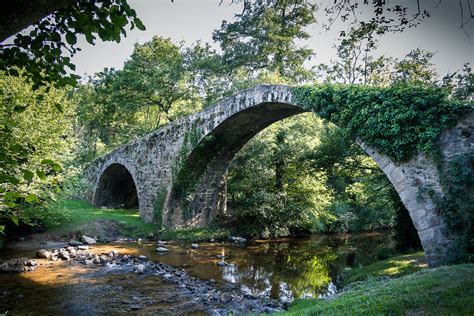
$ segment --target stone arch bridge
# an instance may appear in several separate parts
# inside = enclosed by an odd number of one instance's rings
[[[277,121],[307,111],[292,102],[292,88],[286,86],[262,85],[239,93],[199,112],[177,120],[139,139],[133,141],[92,162],[86,169],[86,177],[89,187],[85,197],[94,205],[112,207],[138,207],[141,216],[144,220],[168,227],[205,226],[213,219],[226,212],[226,170],[232,159],[245,143],[266,127]],[[433,162],[421,153],[406,162],[398,164],[359,139],[358,144],[381,168],[397,191],[402,201],[408,210],[417,230],[430,265],[434,266],[446,259],[450,241],[444,222],[434,202],[429,198],[417,199],[421,185],[429,185],[436,191],[442,194],[438,170]],[[447,160],[454,155],[474,150],[474,112],[470,112],[455,127],[440,134],[440,146]]]

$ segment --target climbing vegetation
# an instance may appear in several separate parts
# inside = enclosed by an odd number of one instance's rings
[[[327,84],[294,88],[295,103],[312,111],[322,118],[327,120],[346,130],[353,139],[361,139],[369,145],[377,149],[380,153],[385,154],[397,161],[405,161],[411,158],[416,152],[423,152],[432,158],[439,157],[437,142],[439,134],[445,129],[453,126],[461,115],[473,109],[473,105],[450,98],[447,90],[435,86],[423,85],[409,85],[404,83],[387,87],[378,87],[355,85]]]

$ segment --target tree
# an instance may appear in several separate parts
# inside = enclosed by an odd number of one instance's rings
[[[418,48],[416,48],[408,53],[404,59],[395,63],[394,71],[392,77],[394,82],[404,82],[412,84],[435,84],[438,76],[431,61],[434,53]]]
[[[94,44],[97,36],[103,40],[120,42],[121,37],[126,35],[125,27],[130,25],[131,30],[135,27],[144,30],[144,26],[134,10],[129,6],[126,0],[101,0],[97,1],[79,0],[62,0],[49,3],[39,0],[36,4],[40,9],[36,12],[34,6],[17,0],[1,2],[4,8],[1,12],[9,13],[13,10],[25,9],[21,14],[2,17],[2,28],[0,28],[0,38],[3,42],[0,46],[0,69],[12,75],[18,75],[18,68],[27,70],[23,74],[32,79],[35,88],[47,82],[53,82],[59,86],[75,84],[78,76],[67,72],[76,70],[70,59],[80,48],[77,47],[77,35],[83,34],[90,44]],[[3,40],[29,25],[33,24],[31,28],[24,32],[17,34],[12,43],[8,43]],[[5,23],[11,23],[7,28]],[[65,55],[66,50],[69,56]]]
[[[390,64],[393,60],[384,56],[374,57],[373,52],[377,49],[378,37],[386,31],[374,22],[366,23],[362,22],[356,27],[352,27],[348,32],[342,31],[339,45],[337,47],[337,59],[333,60],[328,64],[321,64],[317,67],[321,76],[328,82],[332,82],[336,81],[348,84],[365,84],[378,85],[387,84],[390,76]]]
[[[81,85],[77,92],[79,101],[77,113],[80,125],[80,132],[84,141],[82,157],[86,160],[90,159],[132,139],[151,131],[181,116],[200,109],[202,102],[199,94],[199,90],[194,84],[194,72],[190,63],[187,59],[187,52],[181,44],[176,45],[169,39],[155,37],[150,41],[143,44],[137,44],[129,60],[126,61],[122,70],[106,69],[98,74],[86,85]]]
[[[72,135],[72,114],[75,104],[68,99],[67,90],[57,89],[50,85],[33,90],[31,82],[19,71],[20,77],[13,77],[0,72],[0,139],[0,231],[2,231],[6,223],[10,220],[17,224],[28,204],[39,206],[45,204],[56,187],[58,180],[58,175],[62,169],[60,162],[67,161],[74,139]]]
[[[311,37],[304,28],[315,22],[314,14],[317,6],[305,1],[297,0],[291,1],[273,1],[269,3],[259,2],[252,3],[246,2],[244,12],[240,15],[236,15],[237,21],[231,22],[223,21],[221,28],[213,32],[213,39],[220,44],[223,54],[224,64],[228,66],[228,72],[243,67],[253,74],[263,69],[276,72],[282,76],[299,81],[307,79],[310,73],[302,65],[313,55],[310,49],[298,47],[296,42]]]
[[[380,0],[369,1],[365,0],[363,2],[355,0],[335,0],[330,2],[324,9],[329,20],[324,25],[326,29],[331,28],[335,21],[339,20],[353,24],[359,24],[365,18],[367,18],[366,9],[372,9],[372,15],[364,23],[375,23],[382,27],[387,31],[394,32],[401,32],[408,28],[416,27],[425,19],[431,16],[430,12],[438,7],[442,0],[435,4],[431,1],[417,0],[411,0],[403,3]],[[459,7],[459,26],[464,32],[469,40],[470,36],[467,26],[474,17],[471,0],[460,0],[456,1],[446,1],[446,3]]]

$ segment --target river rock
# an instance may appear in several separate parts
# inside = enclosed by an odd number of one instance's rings
[[[143,255],[141,255],[137,258],[140,260],[147,260],[147,257]]]
[[[231,236],[230,239],[232,242],[239,243],[246,243],[247,241],[247,239],[241,237],[237,237]]]
[[[86,235],[82,235],[84,236],[81,236],[81,241],[86,244],[95,244],[97,243],[95,239],[87,236]]]
[[[75,240],[70,240],[69,243],[69,245],[74,247],[83,245],[83,243],[79,241]]]
[[[223,267],[223,266],[227,266],[228,264],[228,263],[224,261],[220,261],[216,263],[218,264],[216,265]]]
[[[68,252],[66,251],[60,251],[58,257],[64,260],[70,260],[70,256]]]
[[[220,301],[224,303],[228,303],[232,301],[233,300],[233,296],[231,294],[227,293],[223,293],[220,298]]]
[[[200,246],[196,243],[192,243],[191,246],[192,249],[198,249],[199,247]]]
[[[157,253],[158,252],[169,252],[170,250],[164,247],[160,247],[162,246],[156,248]]]
[[[37,249],[36,256],[37,258],[41,258],[50,259],[52,255],[50,254],[52,253],[44,249],[39,249],[38,251]]]
[[[84,245],[76,247],[80,250],[87,250],[91,247]]]
[[[136,266],[136,270],[135,272],[139,274],[143,274],[145,271],[146,266],[144,264],[140,264]]]

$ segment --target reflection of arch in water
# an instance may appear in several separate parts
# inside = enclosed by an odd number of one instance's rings
[[[109,165],[102,174],[98,182],[94,197],[94,204],[97,206],[104,206],[112,208],[138,208],[138,196],[135,182],[131,174],[124,165],[118,163],[114,163]]]

